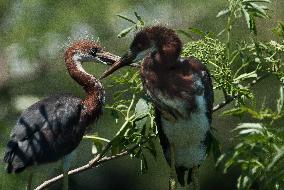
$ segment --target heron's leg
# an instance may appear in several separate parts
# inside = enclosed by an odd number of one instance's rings
[[[192,169],[192,179],[193,189],[196,190],[200,190],[199,184],[198,171],[198,166],[194,166]]]
[[[185,190],[190,190],[189,184],[190,185],[189,183],[188,185],[188,181],[187,178],[188,180],[188,175],[190,175],[189,172],[189,170],[188,170],[186,171],[185,172]]]
[[[32,185],[33,173],[31,170],[29,173],[27,186],[26,189],[27,190],[32,190]]]
[[[174,151],[175,153],[174,149],[174,145],[170,145],[170,159],[171,163],[169,164],[171,164],[170,179],[169,184],[170,182],[169,186],[170,184],[170,190],[176,190],[177,188],[177,184],[178,182],[176,173],[175,164],[175,160]]]
[[[64,156],[62,160],[63,176],[63,190],[68,190],[69,186],[68,188],[69,185],[68,178],[68,171],[70,167],[70,161],[68,157],[68,155],[67,155],[65,156]]]
[[[68,172],[70,168],[71,162],[76,159],[77,153],[78,152],[74,151],[69,154],[64,156],[62,162],[63,160],[63,176],[64,174],[63,181],[63,190],[68,190],[69,186]]]

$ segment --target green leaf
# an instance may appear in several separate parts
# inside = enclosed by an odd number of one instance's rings
[[[148,164],[146,158],[142,152],[141,159],[141,173],[144,174],[147,172],[148,168]]]
[[[230,12],[230,10],[229,9],[225,9],[220,11],[219,12],[216,17],[218,18],[229,14]]]
[[[269,9],[265,6],[260,6],[254,3],[252,3],[249,5],[253,8],[249,8],[247,9],[254,13],[258,13],[257,14],[258,17],[267,18],[269,17],[266,12],[266,10],[267,10]]]
[[[255,134],[259,134],[263,135],[263,132],[259,130],[255,129],[243,129],[245,130],[241,130],[239,133],[239,135],[248,135],[249,134],[250,135]]]
[[[215,167],[218,167],[224,159],[226,154],[221,154],[223,155],[220,155],[215,164]]]
[[[238,179],[237,188],[239,189],[243,189],[244,190],[248,189],[249,186],[251,182],[250,178],[247,176],[243,176],[241,175]]]
[[[244,14],[245,18],[248,28],[250,31],[255,33],[256,35],[256,30],[255,23],[253,19],[246,9],[242,9],[242,10]]]
[[[280,92],[280,96],[278,100],[277,101],[277,111],[279,115],[282,111],[283,106],[284,102],[283,87],[282,85],[279,90]]]
[[[284,38],[284,23],[280,22],[279,22],[277,26],[272,30],[273,33],[278,36]]]
[[[189,33],[184,30],[180,29],[176,29],[175,31],[181,34],[182,34],[190,39],[194,39],[193,38],[190,34],[191,33]]]
[[[119,38],[120,38],[124,37],[128,34],[134,29],[133,26],[128,28],[127,28],[121,31],[117,36]]]
[[[137,23],[133,20],[125,16],[118,14],[117,16],[121,18],[134,24],[135,24]]]
[[[247,80],[245,79],[257,78],[257,74],[256,71],[253,71],[249,73],[244,73],[235,78],[234,79],[234,83],[238,83],[237,84],[241,82],[242,81]]]
[[[245,129],[251,129],[262,130],[265,128],[259,123],[243,123],[239,125],[233,130],[233,131]]]
[[[150,108],[146,100],[142,98],[140,98],[137,103],[135,107],[135,114],[138,118],[140,116],[144,116],[148,114],[150,110],[148,109]]]
[[[273,113],[269,113],[267,110],[258,112],[253,109],[250,108],[245,106],[241,106],[239,107],[224,111],[223,114],[223,115],[228,116],[232,115],[235,116],[241,116],[245,114],[245,113],[250,115],[252,117],[259,120],[262,120],[266,118],[273,118],[274,114]]]
[[[135,107],[135,117],[136,115],[135,124],[140,128],[145,128],[145,127],[147,120],[147,115],[149,114],[150,108],[146,100],[145,100],[141,98],[137,103]]]
[[[145,23],[140,15],[136,12],[134,12],[135,15],[137,19],[140,23],[141,26],[144,26]]]
[[[98,152],[98,151],[95,144],[93,144],[92,147],[92,152],[91,150],[92,154],[97,154]]]
[[[189,31],[191,31],[193,33],[202,37],[205,37],[206,35],[206,33],[201,30],[197,28],[190,27],[189,29],[188,27]]]
[[[223,172],[226,173],[227,173],[228,170],[235,162],[233,158],[234,157],[230,158],[226,161]]]
[[[217,37],[221,36],[226,30],[227,29],[224,29],[220,31],[217,35]]]
[[[282,160],[284,159],[284,147],[281,149],[280,149],[274,157],[272,161],[267,167],[268,170],[270,170],[278,163]]]
[[[246,111],[247,110],[242,107],[236,107],[238,108],[233,108],[229,110],[224,111],[222,114],[222,115],[227,116],[232,116],[230,115],[238,116],[246,112]]]
[[[111,141],[105,138],[100,137],[96,135],[86,135],[82,138],[85,139],[90,139],[94,141],[95,142],[99,142],[99,143],[103,142],[107,142],[107,143]]]
[[[97,154],[97,153],[102,151],[103,147],[103,146],[102,142],[98,141],[93,141],[92,150],[92,154]]]

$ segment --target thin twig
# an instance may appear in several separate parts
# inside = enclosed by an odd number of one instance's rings
[[[227,100],[225,100],[215,106],[214,105],[213,112],[217,111],[222,108],[226,106],[227,104],[231,103],[234,99],[238,97],[238,95],[234,95],[236,96],[227,96]]]
[[[82,166],[69,171],[68,174],[68,175],[72,175],[77,174],[90,169],[95,168],[108,161],[109,161],[131,154],[131,152],[143,144],[144,144],[150,140],[152,138],[156,136],[151,136],[149,137],[143,141],[124,151],[112,156],[107,157],[103,157],[107,151],[111,146],[111,142],[107,144],[102,153],[97,155],[96,157],[91,160],[86,164]],[[44,182],[36,188],[34,189],[37,190],[42,190],[48,187],[54,183],[62,179],[63,178],[63,174],[61,174],[57,176]]]
[[[213,112],[215,112],[224,107],[228,104],[232,102],[234,100],[240,96],[241,95],[235,95],[233,96],[227,96],[227,98],[223,101],[215,106],[214,105]],[[268,76],[268,74],[257,78],[247,85],[247,87],[251,87],[260,81]]]

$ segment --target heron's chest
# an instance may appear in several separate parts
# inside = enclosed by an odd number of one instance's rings
[[[208,119],[206,115],[206,103],[203,94],[199,96],[195,96],[196,109],[188,113],[187,107],[187,103],[180,99],[177,100],[173,99],[169,99],[161,98],[160,100],[171,108],[177,110],[183,117],[176,117],[175,120],[171,120],[166,117],[162,115],[162,126],[165,133],[169,140],[177,146],[181,146],[189,144],[199,144],[204,141],[207,133],[210,127]]]
[[[170,120],[162,115],[161,120],[162,129],[166,136],[169,142],[174,148],[175,160],[177,165],[188,167],[192,167],[200,164],[205,159],[206,153],[206,147],[204,142],[209,131],[210,127],[209,121],[206,115],[206,103],[203,94],[199,96],[195,96],[196,109],[188,114],[186,107],[186,103],[181,100],[169,99],[161,99],[163,103],[174,109],[177,109],[185,117],[177,117],[176,120]]]

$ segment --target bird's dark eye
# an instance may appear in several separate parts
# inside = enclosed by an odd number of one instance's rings
[[[98,48],[92,48],[90,52],[90,55],[95,56],[96,56],[96,54],[98,50]]]

